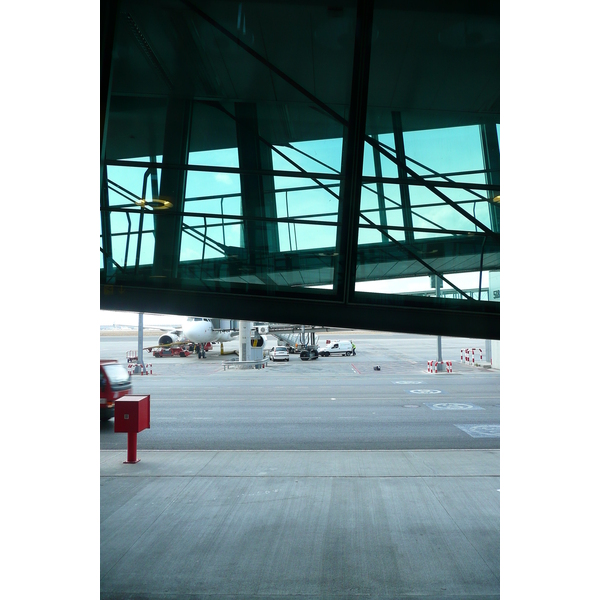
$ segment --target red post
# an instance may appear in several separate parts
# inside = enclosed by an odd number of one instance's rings
[[[139,459],[137,459],[137,432],[133,431],[127,432],[127,460],[122,464],[130,464],[139,462]]]

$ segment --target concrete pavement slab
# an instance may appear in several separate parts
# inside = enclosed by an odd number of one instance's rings
[[[124,464],[127,456],[126,451],[101,451],[101,476],[124,476],[128,477],[191,476],[197,475],[219,453],[215,451],[137,451],[137,457],[140,461],[134,464]]]
[[[273,452],[138,451],[139,463],[126,466],[124,451],[102,451],[101,456],[101,598],[118,600],[182,598],[187,599],[278,598],[296,595],[302,598],[459,598],[463,600],[499,598],[499,451]]]
[[[101,451],[101,472],[103,476],[189,476],[193,475],[212,476],[347,476],[351,477],[370,476],[466,476],[470,475],[499,476],[499,450],[443,450],[397,451],[384,450],[370,451],[321,451],[317,450],[261,451],[174,451],[154,450],[138,451],[140,462],[134,465],[124,464],[126,452],[122,450]]]
[[[425,450],[421,451],[407,451],[403,453],[406,459],[410,461],[412,467],[422,476],[499,476],[499,450],[462,450],[458,451],[446,450]]]

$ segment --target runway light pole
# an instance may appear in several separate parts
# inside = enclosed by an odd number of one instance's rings
[[[430,278],[431,283],[431,287],[435,287],[436,291],[436,298],[440,298],[441,294],[441,288],[442,282],[441,278],[436,275],[431,275]],[[443,360],[442,355],[442,338],[438,334],[437,339],[437,359],[438,363],[442,363]]]
[[[138,363],[135,368],[135,373],[138,374],[144,369],[143,352],[143,313],[139,313],[138,322]]]

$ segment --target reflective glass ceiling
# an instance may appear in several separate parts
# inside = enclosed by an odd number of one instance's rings
[[[445,314],[456,313],[467,323],[479,319],[491,339],[499,336],[499,304],[487,296],[489,272],[500,271],[499,216],[499,3],[490,2],[411,2],[357,1],[263,2],[125,0],[105,3],[103,70],[111,74],[103,88],[103,115],[100,250],[101,307],[199,314],[190,310],[202,297],[202,308],[224,307],[229,298],[244,298],[245,306],[274,308],[278,299],[288,322],[304,322],[302,309],[315,321],[319,316],[353,321],[364,306],[398,309],[386,315],[387,329],[416,330],[411,310],[427,309],[434,329],[444,330]]]

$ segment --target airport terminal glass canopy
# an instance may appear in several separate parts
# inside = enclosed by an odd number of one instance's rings
[[[100,260],[101,308],[229,317],[240,319],[294,322],[499,339],[500,201],[500,59],[499,2],[356,0],[251,1],[203,0],[110,0],[101,2],[101,145]]]

